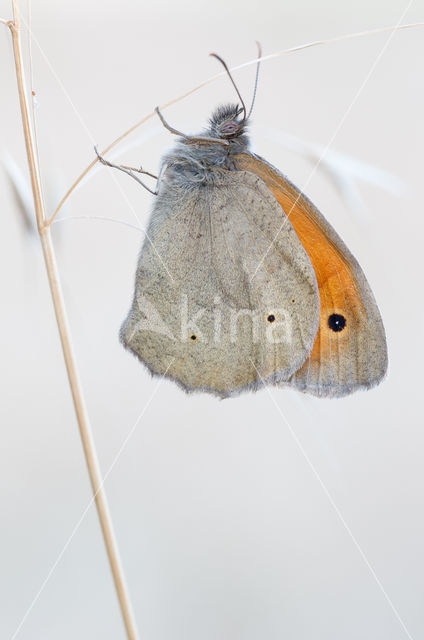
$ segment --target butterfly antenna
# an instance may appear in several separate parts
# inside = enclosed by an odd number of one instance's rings
[[[245,105],[240,93],[227,65],[223,59],[218,55],[215,53],[211,53],[210,55],[216,58],[223,66],[232,83],[241,103],[243,113],[244,113],[242,122],[240,123],[242,124],[246,121],[247,117],[247,113]]]
[[[262,54],[262,49],[261,45],[258,41],[256,42],[258,49],[258,59],[256,71],[256,75],[255,79],[253,95],[251,104],[249,112],[247,116],[247,119],[249,119],[253,109],[256,97],[258,82],[260,66],[260,61]]]

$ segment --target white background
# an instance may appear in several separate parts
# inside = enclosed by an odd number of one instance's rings
[[[223,401],[204,395],[187,396],[172,383],[155,380],[119,345],[117,333],[131,300],[135,263],[143,235],[130,227],[110,222],[79,220],[55,224],[54,238],[78,361],[103,473],[108,470],[126,436],[144,412],[105,484],[141,637],[150,640],[358,640],[402,640],[408,636],[294,439],[295,434],[414,640],[424,637],[423,488],[422,346],[423,290],[423,29],[395,34],[360,92],[390,33],[312,49],[264,63],[251,130],[255,150],[281,169],[307,193],[336,228],[361,263],[377,298],[387,330],[390,362],[389,378],[377,389],[339,400],[321,400],[276,388]],[[367,1],[297,0],[157,2],[41,1],[32,6],[32,29],[46,57],[33,42],[33,63],[41,162],[49,212],[93,156],[93,143],[103,147],[146,114],[220,70],[208,52],[218,51],[232,66],[254,58],[257,39],[268,53],[309,41],[397,23],[408,4],[403,0]],[[25,230],[5,175],[1,170],[0,272],[1,276],[1,419],[0,638],[11,638],[90,500],[90,489],[66,377],[38,240]],[[125,637],[95,511],[90,508],[17,635],[20,640],[121,639]],[[358,185],[367,210],[361,218],[353,215],[325,173],[318,171],[310,178],[312,162],[282,146],[277,136],[283,132],[324,147],[338,131],[330,147],[400,177],[409,188],[402,197],[371,185]],[[59,216],[103,216],[137,224],[146,225],[151,198],[132,179],[116,174],[121,192],[107,169],[98,169],[73,196]],[[0,24],[1,152],[8,151],[27,178],[9,32]],[[171,124],[189,133],[201,130],[216,104],[234,99],[228,79],[221,79],[165,112]],[[118,159],[154,171],[172,137],[153,119],[134,134]],[[234,74],[244,95],[250,97],[255,73],[252,65]],[[414,0],[402,22],[423,20],[424,3]],[[0,0],[0,17],[11,17],[9,2]]]

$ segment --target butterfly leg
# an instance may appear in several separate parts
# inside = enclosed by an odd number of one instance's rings
[[[151,177],[157,180],[158,180],[158,176],[156,176],[156,175],[144,170],[143,169],[141,166],[138,168],[130,167],[125,165],[121,165],[123,169],[127,169],[131,171],[150,176]]]
[[[98,151],[96,146],[93,146],[99,161],[106,166],[120,170],[129,175],[133,178],[142,186],[148,191],[154,195],[158,195],[159,179],[158,177],[151,173],[143,170],[141,167],[137,169],[123,165],[117,165],[105,159]],[[147,175],[156,179],[157,181],[156,188],[157,189],[153,190],[146,185],[139,177],[135,175],[135,172]]]
[[[155,110],[159,117],[164,127],[172,133],[181,137],[185,139],[189,143],[195,144],[196,143],[211,143],[220,144],[225,146],[229,146],[229,141],[217,138],[205,137],[189,136],[177,130],[167,123],[167,122],[160,111],[158,106]]]

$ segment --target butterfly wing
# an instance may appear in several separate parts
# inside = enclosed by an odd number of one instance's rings
[[[319,302],[316,278],[309,259],[283,211],[261,179],[247,171],[213,171],[214,180],[207,184],[168,183],[165,175],[164,186],[156,199],[147,235],[138,262],[133,303],[121,330],[121,340],[153,373],[174,379],[187,391],[206,390],[223,397],[270,382],[287,381],[304,362],[312,348],[318,325]]]
[[[303,365],[291,377],[289,384],[301,390],[320,396],[344,396],[357,390],[371,388],[381,381],[387,370],[387,349],[384,329],[379,310],[370,287],[360,266],[336,232],[307,197],[281,173],[261,158],[252,154],[239,154],[235,159],[235,168],[249,171],[262,179],[284,211],[311,261],[318,283],[320,302],[320,317],[319,328],[311,353]]]

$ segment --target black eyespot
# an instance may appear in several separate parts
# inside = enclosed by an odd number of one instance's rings
[[[195,341],[197,337],[195,336],[197,335],[191,335],[191,337],[190,337],[192,341]]]
[[[275,316],[272,314],[268,316],[267,319],[270,323],[274,322],[275,320]]]
[[[328,319],[328,325],[331,330],[335,332],[339,332],[341,331],[345,328],[346,324],[346,320],[344,316],[339,314],[331,314]]]
[[[295,299],[292,299],[291,302],[294,303],[295,301]]]

